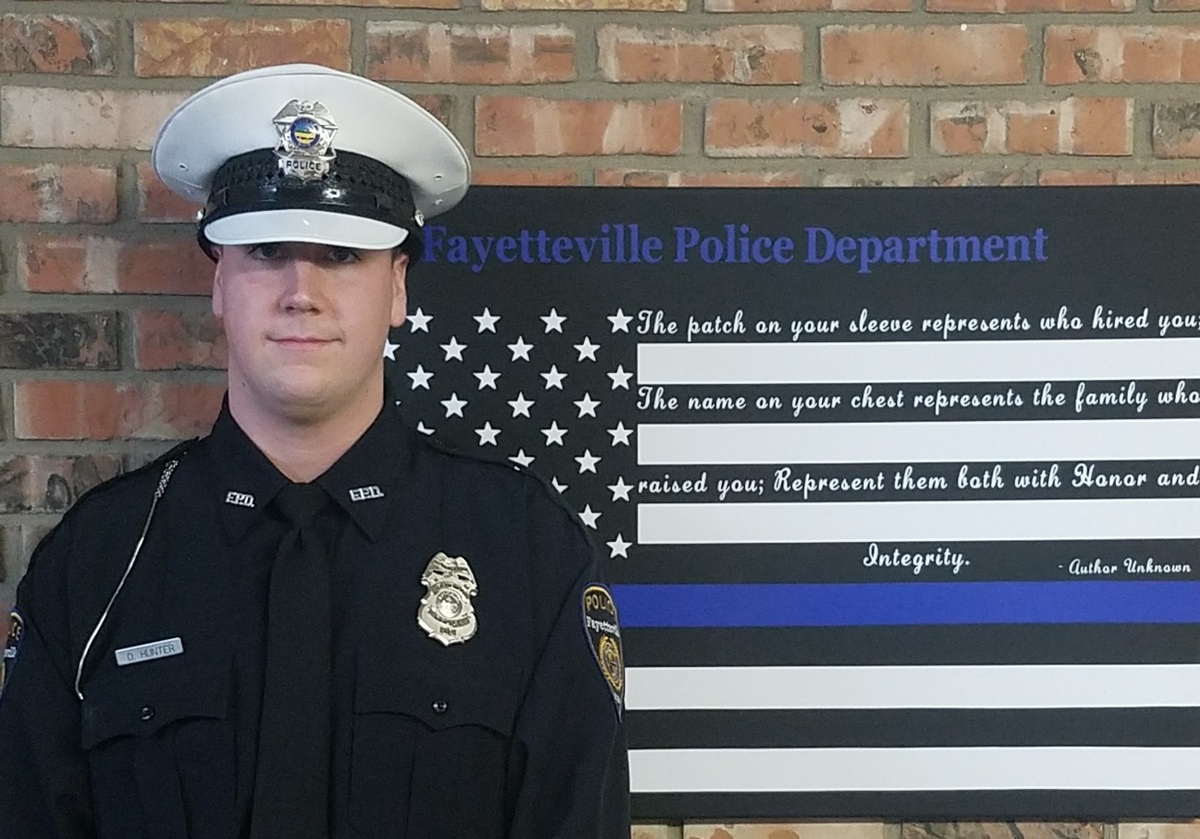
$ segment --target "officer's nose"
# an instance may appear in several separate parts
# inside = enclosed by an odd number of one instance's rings
[[[281,307],[289,311],[311,311],[319,309],[321,277],[321,269],[307,258],[294,257],[287,260],[282,276],[282,284],[280,302]]]

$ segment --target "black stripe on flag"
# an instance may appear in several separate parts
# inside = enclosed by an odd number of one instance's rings
[[[630,711],[627,717],[630,747],[636,749],[730,748],[915,748],[941,746],[1144,746],[1151,747],[1200,746],[1200,717],[1194,708],[1061,708],[1045,709],[730,710]]]
[[[633,819],[648,821],[671,818],[687,812],[690,821],[732,822],[746,820],[862,819],[866,820],[943,821],[947,812],[964,821],[1056,821],[1060,820],[1099,821],[1125,821],[1194,818],[1200,801],[1200,790],[1131,791],[1125,790],[1004,790],[868,792],[676,793],[644,793],[633,796]]]
[[[628,665],[637,667],[909,665],[934,664],[1148,664],[1194,663],[1200,648],[1195,626],[1182,624],[1052,625],[907,626],[901,635],[892,627],[816,627],[624,628]]]

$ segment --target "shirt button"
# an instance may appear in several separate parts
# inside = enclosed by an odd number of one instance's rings
[[[437,700],[432,705],[432,709],[435,714],[444,714],[448,708],[447,702],[441,700]]]
[[[156,714],[156,709],[152,706],[144,706],[141,710],[140,715],[141,721],[148,722],[153,720]]]

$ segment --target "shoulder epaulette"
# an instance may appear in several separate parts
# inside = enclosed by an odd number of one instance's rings
[[[460,448],[433,435],[421,433],[404,421],[412,435],[439,453],[501,467],[513,472],[527,476],[537,482],[551,501],[561,508],[577,526],[590,546],[595,547],[591,534],[577,513],[547,479],[539,473],[512,461],[475,452],[464,452]]]
[[[129,480],[149,472],[159,472],[164,465],[172,460],[177,460],[191,447],[202,438],[194,437],[177,444],[167,451],[141,466],[114,476],[89,489],[77,498],[72,507],[87,498],[110,491],[120,486]]]

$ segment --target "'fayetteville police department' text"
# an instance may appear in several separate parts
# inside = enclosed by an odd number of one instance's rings
[[[858,274],[868,274],[878,266],[921,263],[932,264],[1046,262],[1049,236],[1041,226],[1030,232],[967,232],[945,233],[935,228],[918,234],[842,235],[824,226],[805,226],[801,244],[788,235],[763,235],[746,224],[725,224],[709,231],[690,226],[675,226],[670,235],[661,236],[644,231],[638,223],[604,223],[591,235],[562,235],[542,229],[522,229],[511,234],[465,235],[451,232],[447,226],[431,225],[424,228],[424,260],[465,266],[479,274],[491,263],[559,265],[594,263],[622,265],[637,264],[702,264],[751,265],[788,264],[798,261],[811,265],[838,264],[853,266]]]

